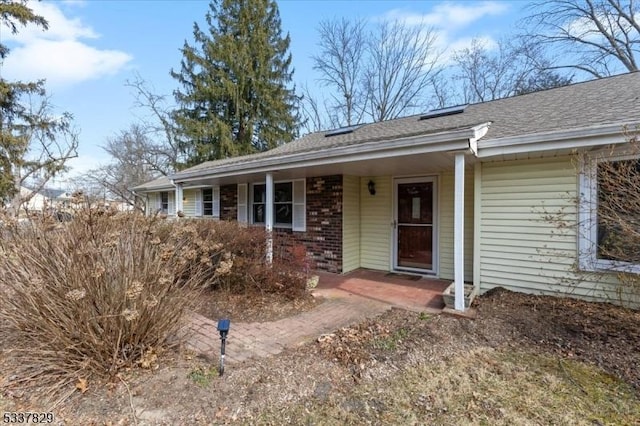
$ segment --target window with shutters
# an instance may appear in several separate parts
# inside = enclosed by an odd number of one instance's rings
[[[306,213],[304,207],[304,180],[294,181],[276,182],[274,185],[274,199],[273,204],[274,226],[281,228],[292,228],[296,231],[304,231],[305,218],[303,217]],[[252,224],[264,224],[266,219],[266,185],[262,183],[251,185],[250,198],[250,220]],[[294,200],[294,185],[299,189],[296,191],[298,199]]]

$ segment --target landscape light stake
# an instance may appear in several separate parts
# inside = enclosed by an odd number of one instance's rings
[[[222,376],[224,372],[224,362],[225,352],[226,338],[230,328],[230,319],[220,319],[218,322],[217,329],[220,333],[221,345],[221,353],[219,369],[219,375]]]

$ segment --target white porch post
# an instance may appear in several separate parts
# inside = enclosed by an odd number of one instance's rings
[[[274,192],[273,173],[266,173],[266,189],[265,212],[265,228],[267,232],[266,251],[266,259],[268,263],[272,263],[273,257],[273,241],[272,234],[274,222],[273,212]]]
[[[454,278],[455,300],[454,306],[456,311],[464,311],[465,308],[464,303],[464,178],[465,156],[464,152],[455,154],[455,179],[454,190],[455,194],[454,203]]]
[[[179,217],[179,212],[183,212],[183,185],[182,183],[178,183],[177,185],[176,183],[175,196],[175,213],[176,217]]]

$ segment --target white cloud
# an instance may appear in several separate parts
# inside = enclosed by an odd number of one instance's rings
[[[117,73],[133,58],[123,51],[99,49],[82,40],[100,38],[98,34],[89,26],[85,25],[79,18],[67,18],[56,4],[35,2],[30,4],[36,14],[43,16],[49,22],[49,29],[45,31],[33,25],[20,29],[19,33],[6,38],[13,44],[10,54],[5,60],[3,72],[8,79],[35,80],[45,78],[48,86],[60,87]]]
[[[497,16],[508,12],[510,5],[504,2],[489,1],[478,3],[457,3],[447,2],[436,4],[429,13],[419,13],[398,9],[390,10],[379,19],[390,21],[399,21],[408,26],[427,26],[432,28],[436,35],[435,47],[442,53],[439,60],[440,64],[447,64],[451,62],[454,52],[471,46],[473,39],[479,39],[489,50],[497,46],[496,40],[487,35],[468,35],[468,27],[487,16]]]
[[[422,14],[410,12],[398,9],[391,10],[385,14],[383,18],[389,20],[397,20],[411,26],[422,25],[451,29],[465,27],[485,16],[495,16],[505,13],[509,8],[509,4],[502,2],[489,1],[476,4],[456,4],[447,2],[436,5],[431,12]]]
[[[461,38],[457,39],[448,45],[448,49],[451,53],[465,49],[471,47],[474,40],[482,46],[487,50],[492,50],[498,48],[498,44],[493,38],[485,36],[478,36],[480,37],[468,38]]]

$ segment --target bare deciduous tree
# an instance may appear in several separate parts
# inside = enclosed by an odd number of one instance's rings
[[[72,125],[72,116],[67,113],[57,116],[53,115],[50,103],[41,82],[25,84],[21,83],[6,84],[3,80],[0,84],[8,98],[12,99],[27,95],[20,107],[17,100],[13,100],[12,112],[3,115],[0,148],[0,168],[4,177],[10,178],[11,184],[3,197],[9,199],[9,213],[16,216],[22,207],[47,185],[52,178],[67,170],[67,161],[77,156],[78,132]],[[30,191],[25,193],[20,188],[29,186]]]
[[[530,7],[533,12],[526,20],[532,25],[525,36],[533,41],[558,52],[551,69],[567,68],[584,72],[593,77],[600,78],[622,71],[637,71],[640,51],[640,4],[632,0],[546,0],[533,3]]]
[[[474,39],[470,47],[455,52],[453,57],[456,71],[454,78],[460,83],[462,103],[483,102],[506,97],[565,85],[571,83],[571,76],[566,77],[548,69],[548,62],[539,49],[529,43],[514,44],[505,40],[499,41],[496,48],[492,49],[480,40]]]
[[[349,126],[361,121],[365,110],[366,96],[363,92],[361,83],[363,76],[364,59],[366,52],[366,22],[358,18],[352,22],[343,18],[339,20],[327,20],[321,22],[318,30],[320,38],[320,53],[312,57],[314,64],[314,69],[320,73],[320,81],[324,86],[335,88],[336,94],[332,95],[333,100],[331,109],[333,113],[338,115],[338,121]],[[317,101],[311,101],[318,107]]]
[[[171,113],[171,107],[166,104],[166,96],[156,94],[153,90],[140,75],[136,74],[133,79],[127,81],[126,85],[134,90],[134,106],[140,110],[144,111],[145,115],[138,117],[140,121],[135,127],[137,133],[143,134],[148,148],[144,153],[146,161],[150,167],[163,175],[167,175],[181,168],[184,163],[184,159],[181,153],[175,125]]]
[[[300,110],[304,120],[301,125],[304,133],[309,133],[316,132],[332,128],[340,127],[342,120],[335,114],[340,112],[330,105],[328,101],[320,96],[313,94],[308,85],[304,84],[300,86],[302,94],[300,104]]]
[[[305,116],[313,123],[319,123],[318,117],[324,117],[322,124],[329,124],[334,127],[347,126],[369,121],[382,121],[398,117],[413,112],[415,108],[423,110],[430,101],[429,92],[440,70],[437,65],[440,54],[436,48],[436,34],[433,29],[418,25],[414,26],[401,22],[381,22],[369,29],[365,21],[357,20],[352,22],[343,19],[323,22],[319,29],[321,53],[314,57],[314,69],[320,73],[320,81],[326,87],[334,89],[325,103],[306,91]]]
[[[440,54],[435,48],[436,34],[433,29],[421,26],[409,26],[399,21],[391,23],[382,21],[368,39],[369,60],[364,77],[364,90],[367,95],[369,114],[374,121],[382,121],[396,118],[411,112],[416,108],[424,109],[426,101],[426,89],[430,87],[432,80],[438,73],[437,65]]]
[[[120,199],[130,205],[143,211],[144,207],[141,202],[129,188],[151,180],[163,172],[153,165],[162,161],[154,156],[153,148],[154,144],[148,138],[144,127],[134,124],[127,130],[122,131],[114,137],[108,140],[103,149],[113,158],[111,163],[89,172],[83,179],[90,187],[98,186],[104,188],[109,195]],[[85,192],[89,188],[83,188]]]

